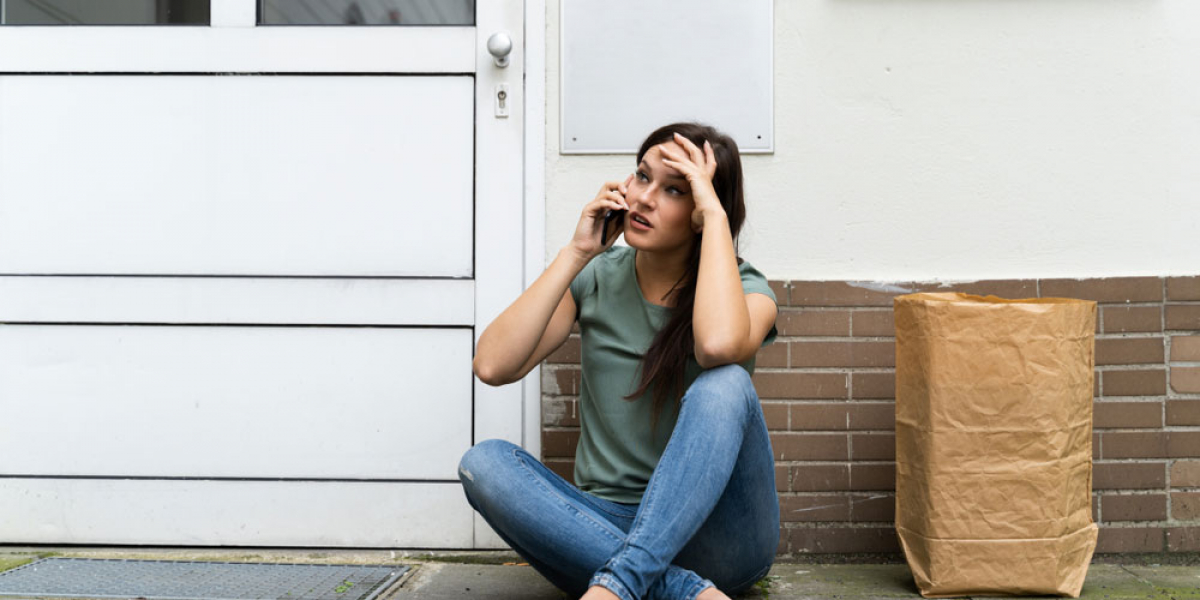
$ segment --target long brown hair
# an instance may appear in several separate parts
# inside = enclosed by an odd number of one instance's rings
[[[696,234],[683,276],[672,287],[676,300],[669,312],[669,321],[655,336],[641,363],[641,380],[637,390],[624,398],[629,401],[637,400],[652,384],[654,401],[651,431],[655,432],[659,416],[668,401],[678,406],[684,392],[685,369],[688,357],[694,354],[693,315],[697,278],[700,262],[702,234]],[[676,122],[656,129],[643,142],[637,154],[636,164],[640,164],[646,152],[656,145],[674,140],[673,133],[679,133],[702,149],[706,140],[712,146],[717,165],[712,181],[714,189],[727,216],[736,254],[738,235],[745,219],[745,211],[742,170],[739,151],[735,141],[727,135],[706,124],[694,122]],[[737,261],[739,265],[744,261],[739,257]]]

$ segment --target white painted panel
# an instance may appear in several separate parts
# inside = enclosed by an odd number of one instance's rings
[[[459,483],[325,482],[252,481],[33,479],[0,478],[0,538],[6,543],[139,544],[206,546],[248,546],[470,548],[474,514]]]
[[[475,27],[465,26],[362,27],[348,26],[235,26],[231,27],[163,26],[0,26],[0,72],[17,73],[39,72],[208,73],[300,72],[377,73],[472,73],[475,68]],[[213,15],[222,21],[216,25],[245,25],[243,15],[220,12]]]
[[[471,444],[472,331],[467,329],[297,327],[237,327],[7,325],[0,328],[0,415],[0,475],[119,475],[171,477],[388,478],[457,480],[457,463]]]
[[[206,274],[225,275],[472,276],[473,238],[474,81],[469,77],[259,76],[8,76],[0,80],[0,274]]]
[[[472,325],[474,317],[474,281],[466,279],[252,278],[201,277],[56,277],[0,276],[0,322],[33,322],[198,323],[402,325]]]
[[[648,133],[669,122],[699,120],[726,132],[735,140],[741,154],[773,152],[773,0],[690,0],[687,14],[680,14],[678,2],[613,2],[606,0],[573,0],[560,2],[560,87],[561,153],[634,154]],[[663,30],[663,23],[672,23],[671,29]]]

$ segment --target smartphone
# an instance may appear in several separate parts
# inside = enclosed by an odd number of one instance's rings
[[[611,210],[611,209],[606,212],[603,222],[601,244],[603,247],[607,242],[607,235],[610,222],[616,221],[618,229],[623,226],[623,219],[628,210]],[[614,236],[616,235],[614,231]]]

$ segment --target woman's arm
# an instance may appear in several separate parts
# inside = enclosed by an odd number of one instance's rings
[[[532,356],[543,336],[551,319],[573,280],[590,260],[581,256],[569,246],[563,248],[541,276],[490,324],[480,336],[473,362],[474,373],[483,381],[491,385],[500,385],[512,381]]]
[[[693,316],[693,331],[696,359],[702,368],[733,362],[740,356],[750,336],[751,329],[750,314],[742,284],[727,217],[724,211],[713,210],[704,215],[700,259]]]

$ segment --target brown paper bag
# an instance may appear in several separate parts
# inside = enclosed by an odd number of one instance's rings
[[[978,595],[1060,594],[1078,598],[1096,544],[1098,529],[1091,516],[1092,416],[1096,302],[1065,298],[1038,298],[1010,300],[959,293],[917,293],[894,297],[896,342],[896,530],[921,596],[932,598]]]

